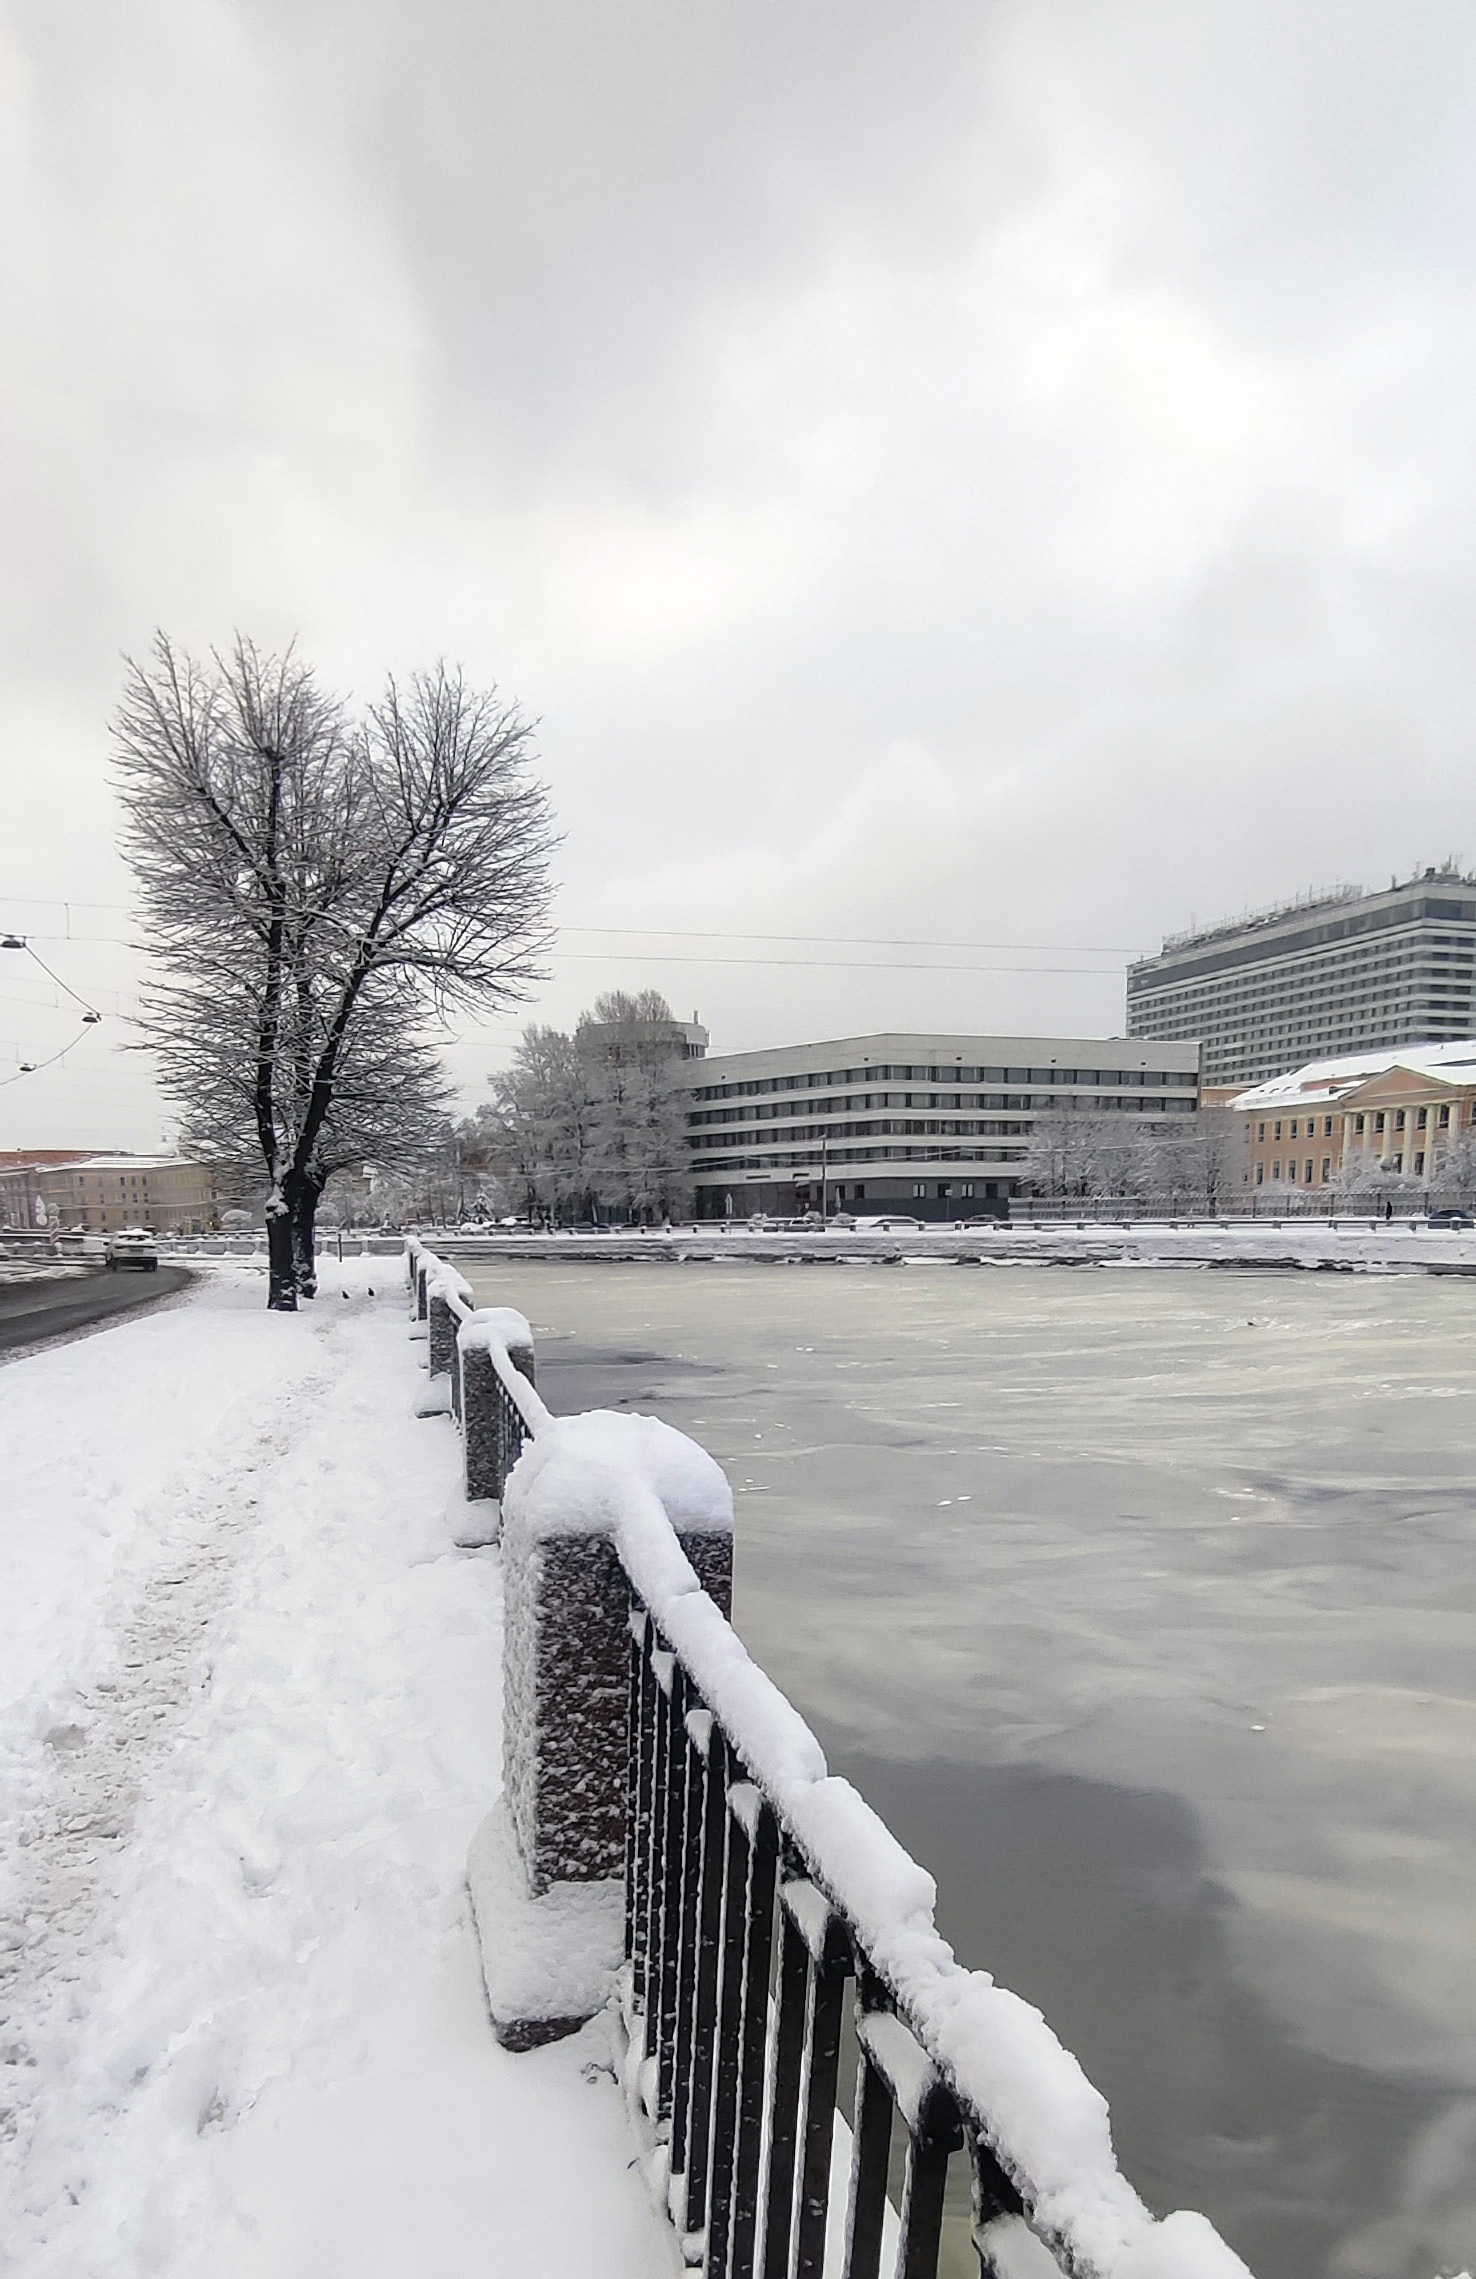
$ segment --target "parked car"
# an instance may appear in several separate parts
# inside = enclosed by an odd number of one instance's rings
[[[1427,1225],[1432,1229],[1455,1231],[1471,1230],[1476,1227],[1476,1219],[1463,1210],[1452,1206],[1431,1211],[1428,1216]]]
[[[856,1226],[858,1231],[890,1232],[895,1231],[922,1231],[923,1223],[918,1217],[904,1214],[873,1215],[857,1217]]]
[[[106,1264],[109,1271],[129,1270],[156,1271],[159,1263],[157,1244],[153,1232],[140,1228],[129,1228],[112,1233],[107,1239]]]

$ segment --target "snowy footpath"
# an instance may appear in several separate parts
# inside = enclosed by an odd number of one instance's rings
[[[296,1318],[267,1316],[258,1272],[222,1264],[179,1304],[0,1368],[0,2268],[40,2279],[375,2279],[565,2273],[639,2279],[671,2270],[671,2247],[637,2180],[604,2024],[528,2056],[500,2051],[487,2021],[463,1880],[469,1838],[500,1786],[500,1593],[496,1552],[456,1550],[449,1520],[459,1456],[449,1421],[412,1415],[423,1381],[408,1339],[400,1260],[364,1259],[329,1268],[322,1298]]]

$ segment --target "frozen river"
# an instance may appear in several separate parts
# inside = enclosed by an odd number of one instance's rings
[[[1154,2204],[1203,2206],[1263,2279],[1432,2279],[1476,2259],[1476,1292],[1468,1282],[1233,1271],[512,1264],[471,1266],[480,1300],[518,1305],[538,1328],[541,1384],[554,1407],[640,1406],[694,1434],[725,1463],[738,1498],[736,1621],[751,1650],[812,1721],[830,1753],[938,1879],[940,1924],[960,1953],[1038,2003],[1110,2099],[1123,2166]]]

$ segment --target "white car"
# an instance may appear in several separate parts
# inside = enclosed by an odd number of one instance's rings
[[[855,1222],[857,1231],[889,1232],[894,1231],[921,1231],[924,1223],[914,1216],[902,1214],[885,1214],[887,1215],[859,1216]]]
[[[159,1263],[157,1244],[153,1233],[141,1228],[128,1228],[116,1232],[107,1237],[106,1264],[108,1271],[130,1270],[156,1271]]]

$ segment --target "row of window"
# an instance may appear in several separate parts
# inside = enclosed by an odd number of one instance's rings
[[[787,1168],[806,1167],[823,1168],[827,1161],[833,1170],[841,1163],[846,1164],[904,1161],[1005,1164],[1025,1161],[1024,1148],[920,1146],[848,1146],[841,1158],[823,1156],[819,1149],[741,1157],[697,1158],[692,1165],[693,1174],[712,1173],[727,1177],[745,1170],[769,1172]]]
[[[1436,1129],[1443,1133],[1459,1126],[1459,1108],[1442,1103],[1435,1112],[1423,1106],[1414,1111],[1415,1130],[1426,1131],[1432,1112],[1436,1117]],[[1382,1135],[1386,1132],[1387,1111],[1375,1111],[1370,1114],[1359,1112],[1351,1118],[1352,1131],[1359,1137],[1364,1136],[1370,1122],[1374,1134]],[[1401,1134],[1406,1128],[1406,1109],[1400,1108],[1392,1111],[1392,1130]],[[1323,1137],[1332,1137],[1335,1119],[1329,1114],[1321,1118]],[[1302,1118],[1306,1137],[1314,1137],[1317,1117]],[[1273,1143],[1282,1140],[1283,1120],[1274,1120],[1271,1125]],[[1268,1123],[1263,1120],[1257,1122],[1257,1143],[1264,1144],[1267,1137]],[[1298,1138],[1298,1118],[1291,1118],[1287,1138]]]
[[[1297,929],[1279,941],[1268,939],[1244,940],[1207,955],[1185,949],[1142,962],[1129,969],[1129,987],[1147,984],[1149,971],[1181,985],[1190,979],[1309,956],[1339,954],[1338,945],[1374,952],[1422,941],[1464,947],[1472,938],[1449,927],[1476,916],[1476,907],[1454,903],[1424,903],[1410,908],[1368,912],[1317,926]]]
[[[1319,1183],[1325,1185],[1330,1184],[1332,1175],[1332,1158],[1324,1155],[1321,1159],[1320,1180],[1314,1180],[1314,1159],[1304,1159],[1300,1183],[1306,1185]],[[1415,1151],[1412,1160],[1412,1172],[1415,1177],[1424,1177],[1426,1165],[1426,1151]],[[1298,1183],[1298,1161],[1293,1158],[1286,1161],[1285,1183]],[[1403,1152],[1395,1152],[1387,1160],[1387,1167],[1396,1174],[1403,1173]],[[1281,1159],[1275,1159],[1271,1166],[1271,1183],[1281,1182],[1284,1176]],[[1255,1168],[1255,1186],[1264,1185],[1266,1165],[1258,1163]]]
[[[983,1067],[960,1064],[950,1066],[876,1065],[868,1068],[798,1074],[691,1088],[694,1100],[743,1099],[769,1094],[889,1082],[969,1085],[973,1084],[1075,1086],[1164,1089],[1168,1088],[1198,1090],[1198,1075],[1191,1071],[1107,1070],[1064,1068]]]
[[[835,1115],[877,1108],[909,1107],[937,1112],[971,1108],[993,1112],[1048,1111],[1063,1104],[1052,1095],[1033,1093],[1007,1094],[878,1093],[806,1102],[809,1115]],[[793,1116],[797,1109],[792,1101],[687,1111],[687,1127],[703,1129],[727,1125],[748,1125]],[[1105,1113],[1193,1113],[1197,1104],[1193,1097],[1141,1096],[1136,1093],[1121,1098],[1106,1094],[1079,1104],[1083,1110],[1095,1109]]]

